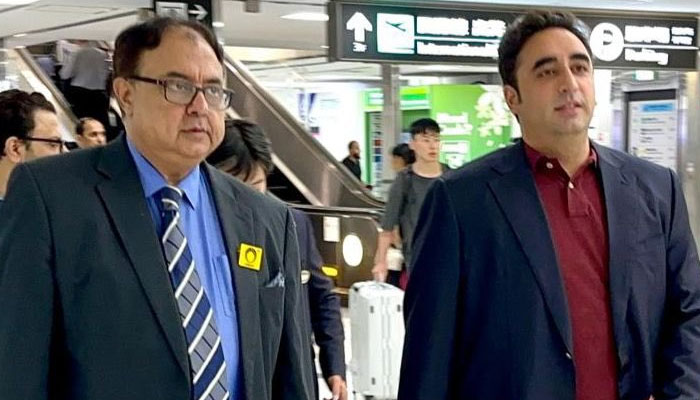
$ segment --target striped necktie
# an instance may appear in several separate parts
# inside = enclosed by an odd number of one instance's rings
[[[161,238],[165,258],[187,341],[193,391],[193,400],[225,400],[229,398],[226,369],[222,345],[211,306],[200,280],[180,220],[179,205],[183,195],[179,187],[165,186],[159,192],[163,232]]]

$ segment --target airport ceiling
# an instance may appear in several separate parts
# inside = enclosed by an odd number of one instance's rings
[[[6,38],[6,46],[28,45],[61,39],[90,39],[111,41],[119,30],[137,20],[136,13],[139,8],[151,7],[151,0],[41,0],[23,5],[15,5],[28,0],[0,0],[0,37]],[[324,13],[326,1],[322,0],[261,0],[261,13],[245,13],[242,2],[237,0],[223,0],[225,27],[221,30],[223,39],[228,46],[262,47],[318,51],[326,44],[325,22],[292,20],[279,18],[284,15],[297,12]],[[548,7],[579,7],[605,9],[690,12],[700,14],[700,1],[696,0],[490,0],[481,2],[504,4],[536,4]]]

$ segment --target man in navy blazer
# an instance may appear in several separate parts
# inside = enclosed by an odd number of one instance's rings
[[[700,267],[681,188],[675,172],[589,141],[587,132],[594,106],[593,69],[585,26],[568,13],[540,11],[521,16],[507,30],[499,48],[499,65],[506,101],[522,127],[523,140],[510,147],[490,154],[435,182],[426,198],[414,238],[415,258],[405,298],[406,333],[399,394],[399,400],[477,399],[482,400],[648,400],[687,400],[700,398]]]

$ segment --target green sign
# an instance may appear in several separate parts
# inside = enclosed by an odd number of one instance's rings
[[[401,108],[405,131],[416,118],[429,117],[437,121],[441,128],[440,161],[456,169],[465,163],[510,144],[512,117],[503,97],[501,85],[432,85],[430,86],[406,87],[401,88]],[[390,150],[384,149],[381,134],[380,114],[383,98],[381,89],[369,89],[364,92],[364,104],[368,123],[370,139],[367,143],[372,164],[369,169],[376,172],[375,180],[380,178],[382,165],[386,162],[382,153]]]
[[[402,110],[423,109],[430,109],[429,88],[425,86],[416,86],[414,87],[402,87],[400,91],[400,105]],[[364,91],[364,101],[365,111],[381,111],[384,97],[381,89],[369,89]]]
[[[459,167],[465,163],[499,148],[505,147],[510,141],[512,117],[503,97],[501,87],[494,85],[437,85],[431,87],[431,117],[437,121],[441,128],[441,149],[440,160],[453,168]]]

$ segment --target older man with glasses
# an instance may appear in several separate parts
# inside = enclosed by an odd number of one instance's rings
[[[224,114],[233,94],[224,87],[223,52],[211,31],[197,23],[159,17],[125,29],[115,41],[113,89],[122,111],[126,134],[108,144],[42,162],[22,165],[14,171],[6,206],[18,209],[0,225],[0,366],[0,392],[3,400],[62,398],[74,400],[164,399],[249,400],[309,400],[312,387],[309,333],[304,327],[300,298],[300,265],[293,216],[284,204],[260,194],[203,162],[206,156],[221,143],[224,133]]]
[[[54,106],[40,93],[29,93],[16,89],[0,92],[0,145],[2,149],[0,156],[0,206],[6,194],[8,181],[11,173],[18,163],[61,153],[64,149],[64,142],[61,138],[58,127],[58,122]]]

